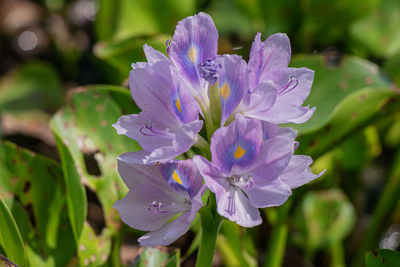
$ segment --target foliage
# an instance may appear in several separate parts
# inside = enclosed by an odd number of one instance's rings
[[[273,32],[287,32],[292,42],[292,67],[307,67],[315,71],[314,84],[306,104],[317,108],[311,120],[301,125],[290,125],[298,130],[300,143],[296,153],[311,155],[315,160],[314,173],[327,169],[325,175],[306,187],[294,191],[293,200],[281,207],[264,209],[267,223],[247,230],[223,219],[217,241],[215,266],[280,266],[284,264],[326,266],[372,266],[398,266],[399,253],[392,250],[379,250],[386,236],[400,231],[394,227],[400,220],[400,205],[398,198],[400,183],[400,35],[398,30],[400,6],[397,0],[337,1],[296,0],[273,1],[250,0],[220,1],[191,0],[155,1],[105,0],[45,1],[21,1],[29,6],[29,18],[18,26],[5,23],[0,33],[2,44],[0,74],[0,253],[21,266],[189,266],[193,264],[200,241],[199,218],[192,224],[191,231],[168,248],[139,248],[135,240],[141,233],[124,225],[112,204],[126,195],[127,189],[117,172],[116,159],[122,153],[142,149],[134,140],[118,134],[112,126],[121,115],[140,112],[132,100],[126,82],[132,63],[146,60],[141,46],[146,43],[166,53],[165,41],[172,35],[176,24],[180,19],[201,11],[208,12],[214,19],[220,35],[219,54],[237,52],[245,57],[256,32],[261,32],[264,39]],[[18,46],[22,33],[32,31],[38,39],[37,47],[28,51]],[[7,6],[0,1],[0,8],[11,14],[25,5],[20,3]],[[77,11],[94,6],[95,18],[86,17]],[[191,158],[193,150],[184,155]]]

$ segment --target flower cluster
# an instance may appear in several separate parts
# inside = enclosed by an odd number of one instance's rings
[[[291,190],[321,176],[312,173],[309,167],[313,160],[308,156],[294,155],[296,132],[292,129],[277,126],[283,123],[303,123],[311,117],[315,109],[302,106],[311,89],[314,72],[306,68],[288,68],[291,55],[289,38],[284,34],[275,34],[263,41],[258,33],[252,45],[248,64],[238,55],[217,55],[218,33],[210,16],[202,12],[179,22],[172,39],[167,42],[167,56],[147,45],[143,47],[148,62],[133,63],[129,78],[129,84],[134,101],[141,109],[142,113],[123,116],[114,125],[118,133],[134,139],[142,146],[143,150],[122,154],[118,160],[119,172],[130,190],[126,197],[116,202],[114,206],[120,213],[122,220],[132,227],[149,232],[138,240],[144,246],[169,245],[186,232],[202,204],[201,196],[207,188],[215,194],[218,213],[244,227],[256,226],[262,222],[258,208],[282,205],[291,194]],[[190,150],[194,145],[205,154],[179,161],[175,158]],[[199,134],[204,125],[206,130]]]

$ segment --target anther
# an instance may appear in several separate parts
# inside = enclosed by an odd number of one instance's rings
[[[171,41],[172,43],[171,39],[167,39],[169,40],[166,40],[165,44],[166,42],[166,49],[168,56],[170,53],[170,51]]]
[[[216,62],[216,61],[210,58],[206,60],[206,62],[198,64],[201,76],[203,78],[211,84],[213,84],[217,81],[218,75],[218,71],[221,67],[222,68],[221,64]]]
[[[151,213],[161,213],[161,209],[162,203],[158,201],[158,197],[155,197],[152,202],[148,207],[148,211]]]

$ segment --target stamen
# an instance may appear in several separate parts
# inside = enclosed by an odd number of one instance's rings
[[[162,204],[159,200],[158,202],[158,197],[155,197],[152,202],[148,207],[148,211],[151,213],[162,213],[161,209],[162,205]]]
[[[166,50],[169,57],[170,51],[170,46],[172,41],[170,40],[172,39],[168,39],[167,41],[166,39]]]
[[[221,67],[222,68],[221,64],[216,62],[216,61],[210,58],[206,60],[206,62],[199,64],[199,68],[202,79],[203,78],[211,84],[213,84],[217,81],[218,75],[218,71]]]
[[[298,86],[298,80],[294,77],[290,77],[288,83],[280,88],[278,91],[278,95],[283,95],[290,92],[291,91]]]
[[[246,176],[242,176],[234,175],[229,178],[228,179],[232,185],[237,186],[243,189],[248,189],[254,186],[255,183],[254,182],[252,178],[253,176],[249,174]]]
[[[142,135],[149,136],[168,136],[172,134],[166,131],[160,130],[156,128],[152,127],[155,126],[150,122],[152,121],[146,120],[145,123],[146,124],[139,129],[139,130]]]
[[[228,197],[228,205],[227,209],[224,210],[230,215],[230,216],[234,214],[235,214],[236,210],[236,208],[234,200],[234,190],[236,189],[232,189],[231,188],[230,193]]]

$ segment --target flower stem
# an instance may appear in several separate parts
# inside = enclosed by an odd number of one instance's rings
[[[209,200],[210,202],[208,207],[204,207],[200,210],[201,228],[201,238],[200,243],[199,250],[196,263],[196,267],[210,267],[212,264],[212,260],[214,255],[218,233],[221,225],[222,217],[218,214],[216,210],[216,206],[215,195],[211,193]]]
[[[292,203],[291,199],[283,205],[278,208],[278,217],[276,222],[273,228],[267,252],[266,259],[264,263],[264,267],[281,267],[282,263],[284,257],[287,237],[288,233],[288,227],[286,221]]]

